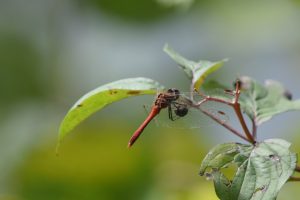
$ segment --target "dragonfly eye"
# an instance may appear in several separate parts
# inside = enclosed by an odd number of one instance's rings
[[[170,90],[169,88],[167,92],[173,94],[174,94],[176,100],[177,99],[178,99],[180,94],[179,90],[174,88],[170,88]]]
[[[174,88],[170,88],[166,91],[169,93],[174,93],[175,88],[174,90]]]

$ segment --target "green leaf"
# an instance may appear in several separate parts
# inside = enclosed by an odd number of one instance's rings
[[[239,192],[240,194],[240,189],[243,183],[243,179],[245,175],[247,164],[247,160],[242,163],[242,164],[237,170],[237,171],[232,181],[228,180],[228,178],[221,172],[217,170],[212,171],[212,177],[213,175],[215,189],[217,196],[223,200],[238,200]]]
[[[280,189],[293,173],[296,166],[297,160],[296,154],[289,151],[290,143],[280,139],[268,139],[263,142],[258,144],[253,150],[250,155],[246,173],[245,174],[244,181],[240,193],[244,197],[248,195],[249,199],[258,200],[267,200],[276,199]],[[253,183],[255,179],[255,186]]]
[[[297,160],[296,154],[289,151],[290,143],[280,139],[269,139],[257,144],[254,146],[231,143],[219,145],[209,152],[202,163],[200,173],[202,176],[206,170],[211,169],[211,172],[206,172],[212,175],[214,182],[216,193],[221,200],[271,200],[276,198],[281,188],[293,173],[296,166]],[[231,163],[235,163],[238,167],[237,171],[232,181],[231,181],[224,175],[220,169],[229,165]],[[223,158],[231,156],[231,159],[226,158],[226,162]],[[213,160],[217,159],[221,160],[218,162]],[[218,163],[218,165],[210,164],[212,163]]]
[[[265,86],[252,79],[248,77],[244,76],[240,78],[242,85],[242,92],[240,98],[240,102],[242,110],[253,120],[259,125],[271,119],[274,115],[293,110],[300,110],[300,100],[293,101],[288,98],[287,94],[287,90],[283,87],[281,83],[271,80],[266,81]]]
[[[133,96],[149,94],[156,94],[158,90],[162,90],[164,87],[157,82],[153,80],[146,78],[129,78],[109,83],[105,85],[99,87],[93,90],[86,94],[78,100],[68,112],[62,122],[60,126],[59,133],[59,142],[74,128],[87,118],[97,111],[103,108],[107,105],[125,98]]]
[[[236,159],[235,161],[236,156],[245,155],[246,159],[248,154],[249,156],[249,148],[253,147],[250,145],[246,145],[238,143],[227,143],[225,144],[220,144],[213,148],[206,156],[202,162],[199,173],[201,176],[205,174],[203,173],[209,168],[213,169],[218,170],[227,166],[231,163],[236,163]],[[244,161],[239,161],[239,163]]]
[[[195,89],[193,88],[199,89],[208,75],[212,73],[218,69],[223,65],[226,60],[219,61],[217,62],[203,61],[199,61],[197,62],[191,61],[183,57],[166,44],[164,48],[164,50],[183,70],[186,74],[192,81],[192,89]]]
[[[235,98],[235,96],[227,92],[224,91],[228,90],[235,91],[235,90],[236,89],[231,86],[221,84],[218,82],[214,80],[209,80],[211,81],[206,81],[202,86],[202,90],[204,94],[209,96],[223,100],[227,102],[233,102]]]

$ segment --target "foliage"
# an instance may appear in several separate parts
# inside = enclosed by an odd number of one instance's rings
[[[234,143],[221,144],[213,148],[207,155],[203,161],[200,170],[200,175],[204,175],[204,172],[208,169],[213,170],[207,174],[213,177],[216,191],[219,198],[223,200],[242,199],[263,200],[276,199],[279,191],[283,185],[293,173],[296,166],[296,161],[297,159],[296,154],[289,151],[290,143],[280,139],[270,139],[260,143],[257,145],[246,145]],[[232,181],[228,180],[224,174],[219,170],[229,165],[230,164],[235,164],[238,168],[236,173]]]
[[[125,79],[113,82],[99,87],[91,91],[78,100],[69,111],[62,123],[59,132],[59,141],[61,141],[65,136],[68,133],[75,127],[85,119],[94,113],[108,105],[114,102],[128,97],[147,94],[155,94],[159,90],[164,88],[157,82],[147,78],[132,78],[130,79]]]
[[[200,175],[205,175],[212,178],[214,182],[216,193],[221,200],[267,200],[276,199],[277,195],[284,184],[291,176],[296,169],[297,156],[289,150],[290,144],[284,140],[280,139],[270,139],[263,141],[256,141],[256,132],[257,126],[270,119],[275,115],[288,111],[300,109],[300,100],[293,101],[290,93],[279,83],[275,81],[268,80],[264,86],[251,78],[245,76],[239,77],[235,83],[235,89],[229,88],[220,93],[212,96],[203,94],[201,90],[205,79],[208,75],[221,67],[225,60],[216,62],[204,61],[195,62],[186,59],[171,48],[166,45],[164,50],[180,67],[191,80],[191,95],[195,90],[204,98],[199,101],[195,101],[193,96],[188,97],[184,97],[186,102],[235,134],[251,144],[228,143],[226,144],[220,144],[213,148],[207,155],[203,161],[200,170]],[[147,94],[154,94],[158,91],[161,91],[164,87],[157,82],[146,78],[131,78],[110,83],[100,87],[88,93],[78,100],[65,117],[60,127],[59,136],[59,142],[75,127],[88,117],[111,103],[128,97]],[[244,133],[241,133],[206,110],[202,108],[202,105],[210,101],[216,101],[231,106],[234,110],[243,129]],[[162,108],[170,108],[170,104],[178,99],[176,98],[177,91],[173,89],[165,93],[159,93],[153,109],[152,118],[148,117],[143,124],[134,135],[134,141],[153,117],[157,115]],[[228,179],[221,170],[232,165],[238,167],[232,180]],[[209,92],[209,89],[216,87],[224,89],[226,87],[219,83],[215,82],[207,85],[203,88],[205,92]],[[243,116],[242,112],[246,114],[252,121],[252,131],[250,132]],[[182,105],[178,103],[173,104],[182,110]],[[158,99],[161,95],[167,95],[166,99]],[[160,104],[156,103],[159,100]]]
[[[203,83],[206,77],[211,73],[222,67],[222,66],[226,60],[227,59],[220,61],[214,62],[199,60],[201,61],[196,62],[189,60],[186,59],[177,53],[171,48],[167,45],[165,45],[164,50],[173,60],[177,62],[177,63],[191,80],[192,81],[191,86],[192,89],[196,88],[198,90]]]
[[[288,90],[285,89],[279,82],[272,80],[266,80],[265,86],[252,79],[248,77],[242,77],[241,79],[244,84],[244,90],[245,90],[242,94],[240,101],[243,111],[253,120],[259,125],[271,119],[275,115],[284,112],[292,110],[296,110],[300,109],[300,100],[295,101],[291,101],[291,95]]]

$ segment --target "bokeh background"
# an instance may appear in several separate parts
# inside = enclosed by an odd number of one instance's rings
[[[188,58],[196,60],[201,59],[215,61],[225,58],[230,59],[221,70],[209,77],[229,85],[239,75],[249,75],[261,81],[271,78],[282,82],[293,94],[294,98],[300,98],[300,2],[296,0],[253,0],[249,1],[233,0],[99,0],[0,0],[0,7],[0,195],[0,199],[27,200],[79,200],[86,199],[175,200],[216,199],[212,182],[198,175],[198,170],[202,159],[209,149],[216,144],[231,141],[241,141],[224,130],[216,126],[193,130],[183,130],[160,128],[150,125],[136,145],[130,151],[126,147],[128,140],[135,129],[145,118],[143,105],[152,103],[153,96],[131,98],[111,105],[87,120],[75,130],[62,144],[59,156],[54,155],[60,121],[74,102],[85,93],[103,84],[123,78],[140,76],[152,78],[169,87],[176,87],[186,91],[188,87],[188,80],[175,64],[161,49],[168,42],[172,47]],[[293,142],[293,150],[300,153],[299,130],[300,113],[294,112],[279,116],[259,128],[259,138],[280,137]],[[299,183],[289,183],[284,186],[278,199],[293,200],[300,195]]]

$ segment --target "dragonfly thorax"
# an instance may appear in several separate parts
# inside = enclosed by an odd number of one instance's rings
[[[172,89],[168,89],[167,92],[165,92],[159,93],[154,104],[155,105],[159,107],[160,108],[165,108],[169,106],[172,102],[176,101],[179,97],[180,93],[178,89],[170,88]]]

